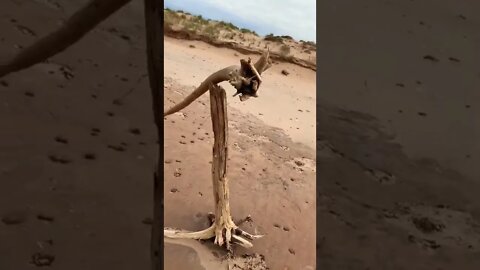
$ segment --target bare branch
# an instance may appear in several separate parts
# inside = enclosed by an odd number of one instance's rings
[[[60,29],[42,38],[29,47],[23,50],[11,60],[4,64],[0,64],[0,78],[13,72],[16,72],[28,68],[53,56],[63,51],[79,40],[97,25],[107,18],[131,0],[91,0],[87,5],[72,15]]]
[[[235,95],[241,94],[240,99],[242,101],[246,100],[249,96],[255,96],[261,81],[260,75],[272,65],[269,56],[269,52],[267,51],[260,57],[254,65],[249,64],[248,62],[242,59],[240,66],[231,66],[218,71],[212,74],[203,81],[199,87],[198,87],[183,100],[175,105],[164,113],[164,117],[177,112],[185,108],[202,95],[208,91],[210,84],[216,85],[217,84],[224,81],[229,81],[229,83],[237,89],[237,93]]]

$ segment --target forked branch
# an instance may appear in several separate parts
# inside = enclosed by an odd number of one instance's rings
[[[257,98],[257,94],[261,81],[262,83],[261,73],[268,69],[272,65],[269,54],[269,51],[262,53],[262,55],[255,64],[252,64],[250,59],[246,60],[240,60],[240,66],[231,66],[220,70],[212,74],[208,77],[190,94],[184,99],[165,112],[163,116],[167,116],[177,112],[185,108],[202,95],[207,92],[211,84],[215,85],[224,81],[229,81],[229,83],[237,89],[237,93],[233,96],[240,95],[240,100],[244,101],[252,96]]]

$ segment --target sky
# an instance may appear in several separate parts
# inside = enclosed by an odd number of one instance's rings
[[[247,28],[256,32],[261,35],[265,35],[271,33],[275,35],[287,35],[291,36],[297,40],[316,41],[316,0],[164,0],[165,7],[176,10],[182,10],[197,15],[201,15],[205,18],[230,22],[241,28]]]

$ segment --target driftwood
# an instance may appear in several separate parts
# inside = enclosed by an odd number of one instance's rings
[[[165,112],[164,117],[179,111],[186,107],[210,89],[210,96],[211,114],[214,137],[213,157],[212,168],[213,191],[215,202],[215,214],[212,219],[212,225],[208,228],[201,231],[193,232],[178,229],[168,228],[164,228],[164,237],[202,240],[215,238],[214,243],[221,246],[225,245],[230,251],[232,242],[247,248],[254,246],[250,241],[261,237],[261,235],[252,235],[240,229],[233,221],[230,213],[228,181],[226,174],[228,122],[227,115],[226,95],[224,89],[217,84],[223,81],[228,81],[238,92],[233,96],[240,95],[240,101],[245,101],[251,96],[258,97],[258,91],[262,81],[261,74],[272,66],[269,54],[268,50],[259,58],[255,64],[252,64],[251,59],[246,60],[240,59],[240,66],[231,66],[220,70],[210,75],[190,94],[184,99]]]
[[[170,238],[177,238],[202,240],[215,238],[214,243],[220,246],[224,245],[231,251],[231,242],[238,244],[244,247],[249,248],[253,246],[250,241],[262,237],[262,235],[253,235],[242,230],[233,222],[230,211],[229,197],[228,179],[226,175],[227,171],[228,139],[228,122],[226,98],[225,90],[221,87],[210,82],[209,86],[210,94],[211,117],[214,136],[212,171],[213,188],[213,192],[215,207],[215,214],[212,218],[213,224],[208,228],[204,230],[196,232],[191,232],[169,228],[165,228],[164,232],[164,236]]]
[[[240,61],[240,66],[230,66],[220,70],[212,74],[208,77],[190,94],[183,100],[175,105],[164,113],[164,117],[177,112],[183,109],[189,105],[195,100],[208,91],[210,84],[217,84],[223,81],[229,81],[231,85],[235,87],[237,91],[234,96],[239,95],[240,100],[243,101],[247,100],[250,96],[258,97],[257,93],[262,80],[261,75],[260,74],[272,66],[269,50],[259,58],[255,64],[252,64],[250,59],[246,60],[242,59]]]
[[[12,73],[26,69],[58,54],[77,42],[97,25],[109,17],[132,0],[90,0],[85,6],[71,16],[61,27],[22,50],[8,61],[0,63],[0,78]],[[260,85],[262,81],[261,73],[272,65],[267,51],[253,66],[250,60],[242,60],[239,66],[232,66],[219,71],[213,74],[183,101],[163,114],[165,116],[176,112],[186,107],[210,88],[217,89],[216,84],[223,81],[229,81],[237,90],[236,95],[240,95],[240,100],[244,101],[252,96],[256,97]],[[159,0],[145,0],[145,10],[147,37],[147,47],[149,75],[156,126],[159,136],[163,130],[162,116],[163,99],[161,81],[162,52],[159,45],[163,40],[162,32],[163,24],[162,18],[163,6]],[[201,239],[209,235],[211,237],[216,236],[216,243],[221,245],[225,243],[229,245],[231,239],[246,247],[251,246],[249,241],[258,237],[239,230],[230,217],[228,201],[228,181],[224,177],[226,170],[216,173],[218,179],[224,179],[214,188],[218,201],[214,223],[210,228],[202,232],[192,233],[169,230],[165,231],[169,237],[173,232],[175,237],[201,235]],[[163,149],[160,149],[158,162],[154,178],[154,219],[152,229],[152,240],[151,245],[152,269],[159,270],[163,268],[163,256],[160,255],[163,249],[163,238],[160,231],[163,212],[163,177],[162,173]],[[218,100],[218,96],[223,96],[223,101],[215,103],[218,108],[225,108],[225,93],[223,89],[218,91],[214,90],[210,92],[216,96],[211,100]],[[226,166],[226,148],[225,155],[220,161]],[[220,117],[216,123],[227,120]],[[226,147],[226,129],[223,142]],[[220,125],[216,134],[222,133]],[[216,147],[220,152],[223,147]],[[227,229],[223,237],[223,229]],[[219,193],[227,197],[222,196],[218,197]],[[226,127],[226,122],[222,123]]]

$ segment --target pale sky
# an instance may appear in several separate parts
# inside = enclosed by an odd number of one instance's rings
[[[298,40],[316,41],[316,0],[310,0],[222,0],[164,0],[165,6],[171,9],[186,11],[196,15],[201,15],[205,18],[230,22],[239,27],[251,29],[262,35],[272,33],[276,35],[289,35]]]

